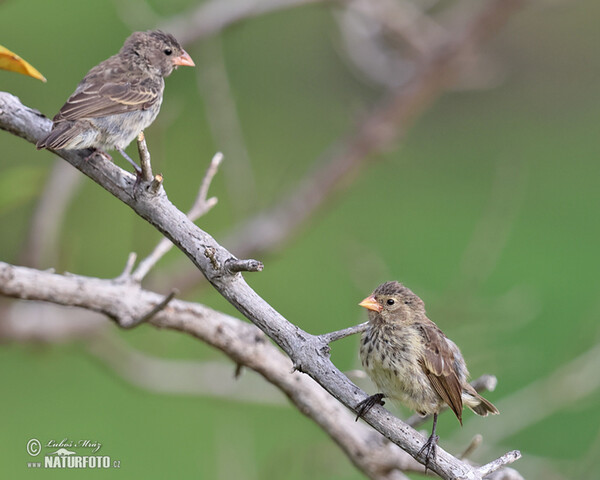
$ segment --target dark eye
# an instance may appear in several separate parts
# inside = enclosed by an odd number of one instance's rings
[[[173,53],[172,50],[173,49],[167,48],[164,51],[164,53],[168,56],[172,54]]]
[[[391,299],[388,299],[386,303],[391,306],[392,305],[394,305],[395,301],[396,300],[389,298]]]

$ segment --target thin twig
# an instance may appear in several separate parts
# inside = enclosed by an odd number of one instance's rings
[[[187,215],[193,222],[209,211],[217,202],[217,198],[215,197],[208,198],[208,192],[211,184],[219,169],[224,157],[221,152],[217,152],[212,158],[202,181],[196,198],[193,205]]]
[[[126,323],[127,324],[121,324],[122,327],[129,329],[133,328],[149,320],[162,310],[168,305],[178,292],[176,289],[173,289],[165,298],[144,315],[137,319]]]
[[[128,256],[128,258],[124,268],[121,274],[116,279],[116,281],[125,281],[131,278],[131,273],[137,259],[137,255],[135,252],[131,252]]]
[[[262,262],[252,259],[245,259],[243,260],[232,258],[225,262],[225,268],[228,272],[232,273],[245,272],[260,272],[265,268]]]
[[[210,186],[214,178],[223,159],[223,153],[217,152],[212,158],[204,176],[194,203],[186,216],[191,220],[195,221],[209,211],[216,205],[218,201],[216,197],[207,198]],[[162,238],[151,253],[141,261],[132,275],[132,279],[139,283],[143,280],[148,273],[173,246],[172,242],[165,238]]]
[[[497,459],[487,464],[482,466],[477,469],[477,473],[483,478],[494,472],[500,468],[504,466],[512,463],[517,460],[521,458],[521,452],[518,450],[515,450],[508,452]]]
[[[358,333],[365,331],[368,326],[368,322],[367,322],[344,329],[320,335],[319,337],[326,343],[328,344],[333,342]]]
[[[463,459],[469,458],[472,454],[481,444],[483,440],[483,436],[480,434],[476,434],[473,438],[469,444],[465,449],[458,457],[458,458]]]

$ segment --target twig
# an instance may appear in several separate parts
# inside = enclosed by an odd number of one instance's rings
[[[135,252],[131,252],[128,256],[125,266],[121,274],[116,279],[116,281],[125,281],[131,278],[131,273],[137,259],[137,255]]]
[[[477,472],[482,478],[487,476],[504,466],[512,463],[517,460],[521,458],[521,452],[517,450],[512,451],[508,452],[497,459],[489,463],[478,468]]]
[[[480,434],[476,434],[471,441],[464,451],[458,457],[458,458],[463,459],[469,458],[472,454],[481,444],[483,440],[483,436]]]
[[[223,159],[223,153],[217,152],[213,157],[205,173],[195,200],[187,215],[190,220],[195,221],[209,211],[216,205],[218,201],[216,197],[207,198],[209,189],[213,179],[214,178]],[[132,275],[132,279],[139,283],[143,280],[148,273],[173,246],[172,242],[165,238],[162,238],[151,253],[141,261]]]
[[[120,326],[127,329],[131,329],[149,320],[162,310],[168,305],[178,292],[175,288],[160,302],[144,315],[137,319],[132,321],[125,324],[121,324]]]
[[[245,272],[260,272],[265,268],[262,262],[252,259],[248,259],[242,260],[234,258],[229,258],[225,263],[225,268],[228,272],[232,273]]]
[[[328,344],[333,342],[358,333],[365,331],[368,326],[368,322],[366,322],[361,324],[344,329],[320,335],[319,337],[323,340],[322,341]]]
[[[219,169],[224,157],[221,152],[217,152],[213,157],[206,171],[202,181],[196,198],[192,207],[187,215],[193,222],[209,211],[217,202],[217,198],[215,197],[208,198],[208,192],[211,184]]]

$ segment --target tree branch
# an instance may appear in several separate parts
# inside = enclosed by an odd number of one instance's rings
[[[395,445],[391,444],[365,424],[355,422],[352,414],[309,377],[300,373],[291,373],[292,363],[278,348],[266,340],[264,334],[255,326],[200,305],[174,299],[147,322],[158,328],[175,330],[189,334],[224,352],[237,364],[241,364],[257,372],[287,395],[297,408],[324,429],[358,468],[371,478],[380,480],[398,478],[391,473],[392,469],[413,470],[419,468],[419,464]],[[141,289],[137,284],[72,275],[67,276],[23,267],[19,267],[0,262],[0,294],[16,298],[53,302],[57,304],[84,308],[105,314],[120,324],[127,324],[162,301],[161,295]],[[146,383],[145,378],[135,378],[136,383]]]
[[[149,192],[146,184],[142,184],[134,191],[135,177],[98,155],[87,160],[88,151],[62,151],[56,153],[126,204],[174,243],[202,272],[213,286],[240,312],[279,345],[292,361],[295,369],[307,374],[344,405],[351,409],[368,396],[349,381],[328,358],[328,343],[319,337],[309,334],[290,322],[251,289],[240,273],[231,273],[226,265],[234,256],[215,241],[210,235],[199,228],[170,202],[162,186],[156,194]],[[51,122],[34,111],[25,107],[12,95],[0,92],[0,127],[27,139],[33,143],[50,129]],[[376,406],[364,416],[365,421],[416,459],[420,460],[419,451],[425,440],[419,433],[381,407]],[[95,287],[90,291],[90,305],[83,305],[79,297],[70,297],[71,304],[83,306],[105,313],[125,327],[134,323],[148,308],[141,312],[127,303],[130,296],[121,292],[111,295],[110,305],[102,304],[99,291],[103,281],[93,279],[88,282]],[[482,477],[475,468],[459,460],[438,447],[436,460],[429,463],[429,468],[443,478],[478,479]],[[5,295],[20,296],[24,283],[14,280],[17,271],[26,275],[38,275],[44,273],[0,264],[2,271],[0,275],[0,287]],[[37,293],[30,292],[26,298],[48,299],[57,302],[58,292],[50,297],[45,296],[50,286],[58,284],[58,275],[54,275],[51,285],[38,285]],[[178,305],[185,309],[193,309],[192,304],[182,305],[173,301],[149,320],[152,324]],[[178,316],[165,326],[185,330],[183,320],[186,312],[178,310]],[[76,276],[63,278],[73,281],[82,295],[85,285]],[[153,306],[162,302],[160,297],[149,304]],[[353,462],[359,461],[353,455],[349,455]],[[517,459],[521,454],[515,453],[511,458]],[[127,286],[120,282],[121,290]],[[135,297],[141,296],[141,289]]]

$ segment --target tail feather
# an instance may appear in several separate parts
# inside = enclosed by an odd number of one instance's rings
[[[82,133],[82,129],[77,126],[77,124],[69,123],[61,123],[57,124],[55,123],[50,133],[45,137],[39,140],[36,144],[36,149],[41,149],[46,148],[56,150],[67,148],[74,138],[78,136]]]
[[[474,388],[467,384],[467,388],[463,389],[463,400],[465,405],[469,407],[472,411],[478,415],[482,416],[486,416],[489,414],[499,414],[498,410],[493,404],[483,397],[476,392]]]
[[[493,404],[483,397],[477,394],[477,400],[479,400],[479,404],[474,406],[469,407],[477,414],[481,416],[486,416],[489,414],[499,414],[498,410]]]

